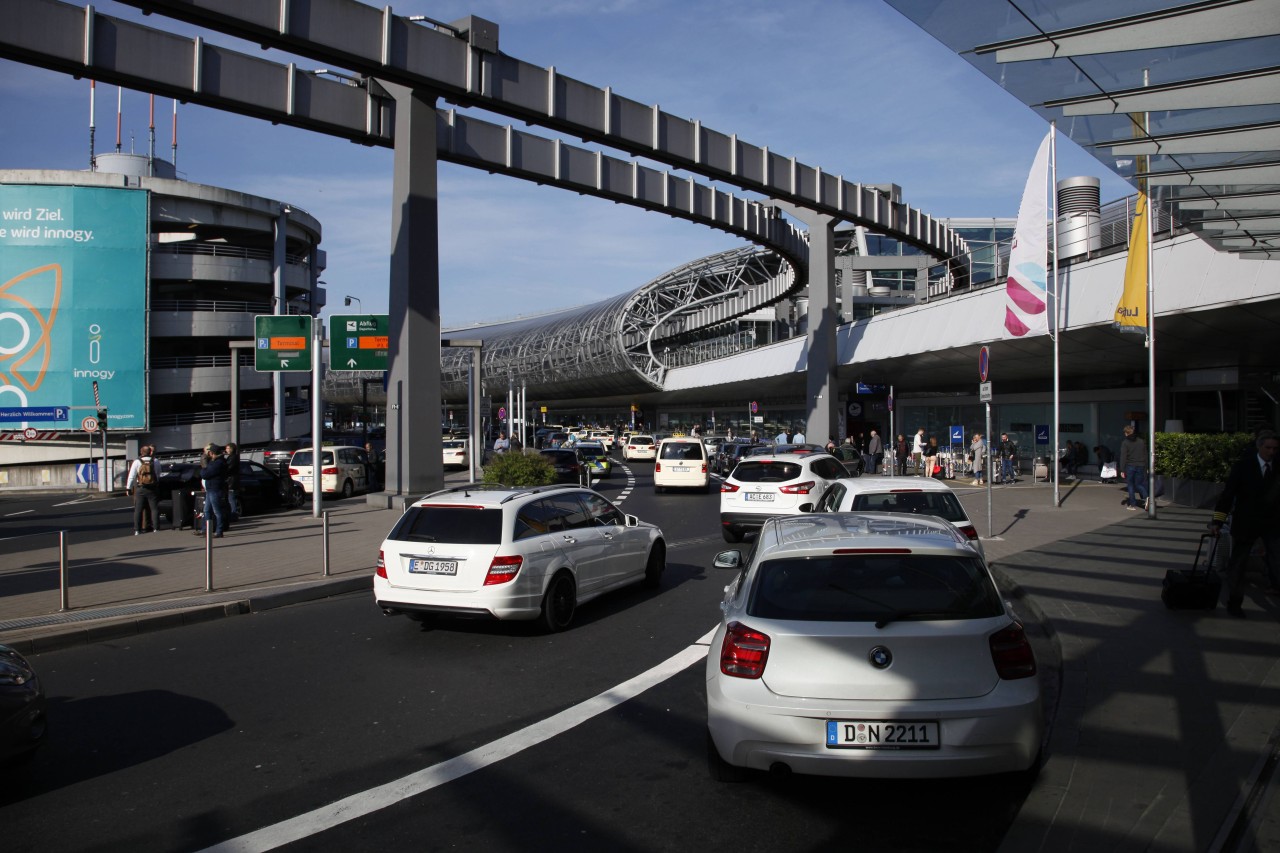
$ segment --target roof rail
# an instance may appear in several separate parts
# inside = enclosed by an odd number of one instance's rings
[[[539,486],[529,488],[518,491],[502,499],[501,503],[505,503],[516,498],[533,494],[538,494],[543,492],[557,490],[582,488],[575,484],[563,483]]]
[[[469,483],[445,488],[425,495],[418,500],[426,500],[441,495],[464,491],[474,491],[507,490],[513,488],[504,484],[473,481]]]

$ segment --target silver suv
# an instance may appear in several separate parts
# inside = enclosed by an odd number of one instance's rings
[[[633,582],[657,588],[665,567],[666,542],[660,529],[623,513],[601,495],[583,487],[556,485],[522,489],[471,484],[435,492],[409,507],[382,544],[372,585],[376,602],[388,616],[404,612],[421,622],[436,616],[539,621],[547,632],[564,630],[572,621],[577,605]]]

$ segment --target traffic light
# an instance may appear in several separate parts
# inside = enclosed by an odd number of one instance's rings
[[[99,408],[96,413],[97,427],[99,431],[105,431],[107,427],[108,411],[106,408]]]

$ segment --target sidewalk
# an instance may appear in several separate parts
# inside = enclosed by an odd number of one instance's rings
[[[1244,601],[1248,619],[1235,619],[1220,606],[1215,611],[1169,611],[1159,601],[1165,569],[1189,567],[1209,511],[1162,506],[1155,520],[1120,507],[1121,488],[1088,481],[1061,484],[1062,507],[1052,508],[1052,485],[1024,483],[993,489],[992,539],[987,539],[986,491],[952,482],[983,538],[988,559],[1011,586],[1016,608],[1041,620],[1060,659],[1040,662],[1060,675],[1047,761],[1002,847],[1004,852],[1124,850],[1215,851],[1280,849],[1280,805],[1269,784],[1280,708],[1280,602],[1253,586]],[[322,577],[321,521],[297,514],[251,517],[214,545],[213,593],[205,593],[204,539],[169,530],[86,545],[70,544],[72,611],[58,613],[57,546],[0,557],[0,641],[30,653],[368,588],[378,547],[396,513],[348,502],[336,505],[330,520],[330,577]]]

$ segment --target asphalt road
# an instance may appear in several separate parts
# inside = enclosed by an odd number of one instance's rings
[[[1018,779],[890,783],[795,777],[729,785],[712,782],[706,771],[702,662],[675,664],[670,675],[628,701],[603,707],[560,733],[547,735],[547,721],[693,649],[716,622],[724,577],[709,568],[714,553],[727,547],[719,535],[717,494],[653,494],[649,463],[630,463],[638,481],[633,492],[619,474],[597,487],[626,511],[662,525],[671,549],[661,590],[627,589],[583,606],[569,632],[546,636],[521,623],[454,623],[425,629],[405,618],[385,618],[366,593],[43,654],[34,659],[50,700],[51,739],[30,765],[0,782],[0,838],[6,851],[193,851],[276,827],[231,849],[266,849],[262,839],[293,839],[288,849],[351,850],[797,850],[985,851],[995,849],[1025,792]],[[423,792],[396,803],[386,789],[418,785]],[[329,805],[345,798],[349,821],[334,823]],[[500,761],[484,751],[495,742],[511,745]]]

